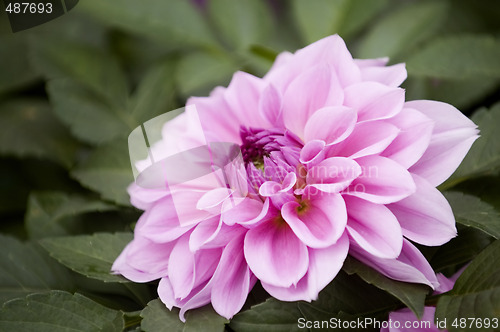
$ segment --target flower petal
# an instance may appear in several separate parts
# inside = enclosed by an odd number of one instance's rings
[[[316,300],[320,291],[332,281],[341,269],[348,253],[349,245],[348,237],[345,233],[335,244],[326,248],[316,249],[309,248],[309,268],[307,274],[299,282],[297,286],[283,287],[278,287],[270,285],[266,283],[261,284],[269,294],[281,301],[309,301]]]
[[[196,226],[190,235],[189,240],[189,247],[191,252],[194,252],[202,248],[205,249],[210,249],[222,247],[228,244],[230,240],[245,231],[244,229],[238,225],[234,226],[228,226],[221,221],[220,215],[202,222]]]
[[[144,188],[138,185],[134,181],[127,189],[127,191],[130,196],[131,200],[131,204],[137,208],[145,210],[151,207],[155,202],[168,195],[168,191],[163,189]]]
[[[263,91],[268,85],[263,80],[245,72],[236,72],[233,77],[224,95],[226,101],[232,112],[230,116],[232,119],[237,118],[239,124],[249,127],[262,128],[268,128],[270,124],[255,110],[259,110],[259,101]],[[231,126],[236,127],[233,121]]]
[[[358,121],[364,121],[391,118],[400,112],[404,104],[405,95],[403,89],[390,87],[376,82],[361,82],[363,83],[354,84],[347,87],[344,92],[344,105],[356,109],[358,112]]]
[[[337,193],[348,187],[362,172],[361,168],[356,161],[348,158],[338,157],[333,157],[324,160],[317,165],[310,168],[307,173],[306,180],[307,184],[319,190],[330,193]]]
[[[368,122],[358,123],[349,137],[342,142],[331,147],[327,154],[329,156],[340,156],[349,157],[353,159],[369,155],[378,154],[386,149],[394,140],[400,131],[397,127],[388,123],[380,121],[375,121],[373,122]]]
[[[269,208],[270,203],[268,198],[264,203],[258,200],[250,198],[245,198],[242,202],[232,209],[224,210],[222,214],[222,219],[225,224],[229,226],[233,226],[234,224],[238,224],[248,226],[255,224],[262,220],[270,213]]]
[[[183,237],[177,241],[171,253],[168,266],[168,274],[170,283],[171,283],[175,298],[180,299],[187,297],[194,287],[195,279],[194,269],[195,267],[195,256],[189,249],[189,241],[188,237]]]
[[[175,243],[158,244],[142,237],[136,236],[124,249],[114,262],[111,269],[114,273],[118,273],[122,275],[126,278],[135,282],[148,282],[162,277],[167,275],[168,260],[173,247]]]
[[[344,140],[350,135],[353,130],[357,120],[357,115],[354,109],[341,106],[331,106],[322,108],[313,113],[307,122],[304,129],[304,139],[306,143],[312,140],[322,140],[328,145],[334,144]]]
[[[401,251],[403,243],[403,236],[401,228],[396,218],[386,206],[369,202],[356,197],[346,195],[344,198],[346,203],[348,214],[347,228],[350,238],[356,242],[361,248],[373,255],[382,258],[394,258],[398,257]]]
[[[421,158],[409,169],[413,173],[419,175],[427,180],[432,186],[437,186],[449,177],[457,168],[469,150],[473,142],[478,138],[476,125],[459,111],[451,105],[441,102],[422,100],[407,102],[406,107],[415,109],[422,113],[434,121],[434,127],[431,140],[429,146]]]
[[[391,87],[400,87],[401,83],[405,81],[407,77],[407,73],[404,62],[390,66],[368,66],[360,68],[363,81],[373,81],[378,82]]]
[[[221,256],[221,249],[207,249],[198,251],[194,253],[189,250],[189,238],[186,236],[178,240],[172,251],[168,263],[168,276],[173,288],[176,299],[182,299],[186,298],[190,294],[192,290],[208,280],[214,273],[218,262]]]
[[[306,206],[300,211],[301,205],[297,202],[289,202],[284,204],[281,211],[283,218],[297,236],[303,243],[312,248],[324,248],[334,244],[339,238],[343,234],[347,220],[347,214],[344,201],[341,195],[321,193],[304,202]],[[306,188],[302,198],[306,197],[310,194],[311,188]]]
[[[250,290],[253,285],[251,282],[251,273],[244,257],[243,250],[243,242],[244,236],[240,236],[233,239],[225,248],[216,271],[213,276],[211,300],[213,306],[216,312],[227,319],[231,319],[243,306]]]
[[[259,101],[259,112],[261,116],[274,126],[279,128],[283,127],[283,118],[281,102],[281,96],[278,90],[270,83],[263,91],[261,97]]]
[[[377,204],[386,204],[396,202],[413,194],[416,190],[416,186],[410,173],[402,166],[388,158],[377,156],[367,156],[356,160],[361,167],[363,172],[359,177],[354,180],[350,186],[344,193],[348,195],[353,195]]]
[[[307,142],[301,150],[300,155],[299,161],[305,165],[312,166],[323,160],[325,156],[324,147],[325,149],[326,143],[321,140],[313,140]]]
[[[190,230],[195,225],[182,226],[179,221],[177,212],[174,206],[171,196],[170,195],[155,203],[153,206],[142,215],[137,223],[135,230],[136,234],[144,237],[158,243],[166,243],[175,240]]]
[[[409,329],[405,328],[397,329],[391,328],[388,330],[381,330],[381,332],[390,331],[390,332],[405,331],[417,331],[438,332],[442,331],[435,324],[435,315],[436,307],[429,306],[425,306],[424,311],[422,317],[418,318],[409,308],[405,308],[395,311],[389,313],[389,320],[393,322],[392,326],[423,326],[419,329]],[[425,325],[425,329],[423,322],[430,325]],[[394,323],[398,321],[398,324]]]
[[[326,37],[305,47],[295,53],[296,61],[302,65],[302,69],[310,67],[317,64],[325,63],[330,65],[334,70],[342,86],[348,86],[360,81],[361,77],[359,69],[355,63],[345,43],[341,37],[337,35],[331,35],[333,36]]]
[[[297,284],[302,277],[306,274],[309,262],[307,248],[296,236],[289,226],[282,220],[271,219],[248,231],[244,241],[244,252],[246,260],[251,270],[261,281],[275,286],[288,287],[293,284]]]
[[[422,156],[429,145],[431,139],[434,123],[431,119],[419,112],[413,109],[405,108],[401,113],[390,119],[388,121],[398,127],[400,131],[396,138],[391,143],[381,154],[381,155],[389,158],[397,162],[406,168],[408,168],[417,162]]]
[[[373,268],[384,275],[392,279],[405,282],[420,283],[428,285],[433,289],[440,285],[432,268],[420,251],[412,244],[404,238],[401,254],[395,259],[387,259],[374,256],[362,249],[355,243],[351,243],[351,247],[350,254],[357,259],[367,265]]]
[[[398,202],[388,205],[388,207],[394,214],[397,218],[403,230],[403,235],[409,239],[418,243],[429,246],[436,246],[444,244],[457,235],[457,231],[455,225],[455,219],[451,208],[448,202],[441,192],[431,185],[424,179],[417,175],[413,175],[413,179],[417,186],[416,192],[410,196]]]
[[[301,138],[304,138],[304,128],[308,120],[314,112],[325,106],[327,99],[332,91],[341,91],[341,89],[333,78],[331,70],[328,65],[318,65],[308,70],[295,79],[290,85],[286,91],[283,98],[283,118],[286,128],[290,130]],[[339,105],[342,101],[340,99]]]

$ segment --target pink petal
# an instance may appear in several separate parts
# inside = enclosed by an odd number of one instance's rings
[[[257,278],[266,283],[277,286],[288,287],[293,284],[297,284],[307,271],[309,262],[307,248],[296,236],[283,220],[271,219],[248,231],[245,238],[244,245],[244,252],[246,260],[251,270]]]
[[[396,126],[401,130],[399,134],[381,154],[381,155],[389,158],[397,162],[406,168],[408,168],[417,162],[421,157],[429,145],[432,134],[434,123],[431,119],[416,110],[405,108],[403,111],[388,121]]]
[[[392,143],[399,133],[400,131],[397,127],[388,123],[380,121],[376,121],[372,122],[368,122],[358,123],[349,137],[342,142],[333,146],[328,153],[328,156],[340,156],[349,157],[354,159],[370,155],[378,154],[383,151]]]
[[[313,113],[307,122],[304,131],[304,139],[306,143],[312,140],[322,140],[328,145],[334,144],[344,140],[350,135],[353,130],[357,120],[356,110],[342,106],[330,106],[328,107],[322,108]]]
[[[111,270],[115,273],[121,274],[126,278],[135,282],[148,282],[162,277],[167,275],[168,260],[173,247],[175,243],[158,244],[146,239],[142,237],[136,236],[124,249],[114,262]]]
[[[358,121],[374,120],[391,118],[400,112],[404,104],[404,90],[399,88],[394,88],[375,82],[364,82],[348,86],[345,90],[344,105],[358,110]]]
[[[297,202],[288,202],[283,205],[281,213],[283,218],[297,236],[303,243],[312,248],[324,248],[334,244],[339,238],[343,234],[347,220],[347,215],[343,198],[337,194],[323,194],[317,195],[308,200],[307,197],[311,189],[307,188],[303,196],[305,207],[302,212],[298,209],[302,206]]]
[[[349,188],[345,192],[344,194],[353,195],[377,204],[386,204],[396,202],[413,194],[416,190],[416,186],[410,173],[402,166],[388,158],[377,156],[368,156],[357,159],[357,161],[363,171],[361,175],[353,181]]]
[[[324,141],[320,140],[311,140],[313,141],[308,141],[302,149],[300,153],[300,157],[299,161],[305,165],[312,166],[323,160],[325,156],[324,149],[326,145]]]
[[[186,300],[182,301],[178,299],[176,299],[173,290],[172,286],[168,278],[169,277],[165,277],[160,280],[157,290],[160,299],[166,306],[171,311],[173,307],[181,307],[184,302],[185,304]]]
[[[232,111],[231,118],[237,117],[239,124],[249,127],[262,128],[268,128],[270,124],[259,113],[259,100],[264,90],[268,85],[263,80],[245,72],[236,72],[233,76],[224,96],[226,101]],[[234,121],[231,126],[235,126]]]
[[[420,283],[428,285],[433,289],[439,286],[436,276],[432,268],[420,251],[413,245],[408,240],[404,239],[401,254],[395,259],[387,259],[374,256],[362,249],[354,243],[351,243],[351,247],[350,254],[357,259],[388,277],[399,281],[416,283]]]
[[[390,66],[368,66],[364,68],[361,68],[361,74],[363,81],[373,81],[378,82],[391,87],[400,87],[401,83],[405,81],[407,77],[407,73],[404,62]]]
[[[137,235],[143,236],[155,242],[162,243],[166,243],[175,240],[190,230],[195,225],[181,226],[171,197],[170,195],[157,202],[148,210],[142,215],[137,223],[135,230]]]
[[[320,291],[328,285],[333,280],[340,270],[348,253],[349,245],[348,237],[344,234],[334,245],[325,248],[317,249],[309,248],[309,258],[310,260],[308,272],[299,282],[297,286],[283,287],[273,286],[262,282],[262,284],[265,290],[271,295],[281,301],[309,301],[316,300]]]
[[[436,246],[444,244],[457,235],[457,231],[455,227],[455,219],[451,208],[448,202],[441,192],[428,183],[429,182],[417,175],[413,175],[413,179],[417,186],[416,192],[410,196],[398,202],[387,206],[394,214],[397,218],[403,230],[403,235],[409,239],[418,243],[429,246]]]
[[[412,166],[410,171],[423,177],[433,186],[437,186],[449,177],[457,168],[469,150],[473,142],[478,138],[476,125],[454,107],[448,104],[440,102],[423,100],[416,100],[418,101],[407,102],[406,107],[412,108],[417,110],[433,120],[435,122],[431,140],[428,148],[419,161]]]
[[[222,227],[222,223],[220,220],[220,216],[214,216],[214,217],[204,221],[197,225],[189,237],[189,248],[191,252],[195,252],[215,238],[221,229]]]
[[[266,181],[260,186],[259,190],[259,194],[264,197],[268,197],[272,196],[276,194],[282,189],[282,185],[280,183],[273,181]]]
[[[360,72],[342,38],[337,35],[332,36],[326,37],[297,51],[295,55],[296,60],[301,66],[301,68],[307,68],[314,65],[324,63],[329,64],[335,71],[342,86],[348,86],[361,81]]]
[[[340,157],[333,157],[324,160],[317,165],[312,167],[308,172],[306,178],[307,184],[321,191],[332,193],[337,193],[348,187],[362,172],[361,168],[358,163],[351,159]]]
[[[369,202],[356,197],[350,197],[346,195],[344,198],[346,203],[348,214],[347,230],[351,239],[355,241],[363,249],[373,255],[382,258],[394,258],[398,257],[401,251],[403,243],[403,235],[398,221],[388,208],[382,205]]]
[[[179,313],[179,317],[183,323],[185,320],[185,315],[186,311],[204,306],[210,302],[211,298],[211,293],[212,285],[209,281],[208,283],[199,286],[195,289],[193,291],[187,299],[180,307],[182,308]]]
[[[297,135],[302,138],[304,137],[304,128],[308,120],[314,112],[323,107],[332,91],[341,91],[340,87],[338,87],[338,83],[332,77],[331,69],[326,65],[317,65],[303,73],[292,82],[286,91],[283,98],[283,118],[286,128],[290,130]]]
[[[155,202],[168,195],[168,191],[162,189],[158,189],[146,188],[139,186],[134,182],[127,189],[127,191],[130,196],[132,205],[141,210],[145,210],[151,207]]]
[[[235,124],[235,117],[232,110],[227,103],[224,97],[224,95],[226,88],[219,87],[213,91],[209,97],[192,97],[188,99],[187,106],[195,106],[198,111],[199,117],[204,129],[212,134],[217,135],[214,141],[227,142],[235,142],[241,145],[241,139],[239,133],[239,125]],[[181,130],[175,137],[181,137],[186,131]],[[239,119],[236,117],[236,121],[240,123]],[[169,131],[173,134],[172,130]],[[172,142],[171,140],[167,141],[168,142]]]
[[[283,118],[281,102],[281,96],[278,90],[274,86],[273,84],[269,84],[263,91],[261,97],[259,101],[259,112],[261,116],[269,122],[272,126],[280,128],[283,127]]]
[[[389,320],[393,321],[392,327],[385,331],[391,332],[408,331],[408,332],[412,331],[417,332],[421,331],[434,332],[438,332],[442,331],[435,325],[435,315],[436,307],[426,306],[425,305],[423,315],[419,320],[416,316],[410,309],[406,308],[391,312],[389,315]],[[408,328],[403,328],[406,324],[409,326],[423,326],[424,322],[426,324],[431,324],[426,327],[410,329]],[[396,329],[395,327],[397,323],[394,322],[398,322],[402,329]]]
[[[266,199],[264,203],[258,200],[250,198],[246,198],[239,204],[235,208],[223,211],[222,218],[223,221],[226,225],[231,226],[238,224],[248,226],[255,224],[262,220],[271,213],[269,210],[269,199]]]
[[[194,287],[195,279],[194,269],[195,267],[195,255],[189,249],[188,237],[183,237],[178,240],[171,253],[168,265],[168,276],[176,299],[182,299],[187,297]]]
[[[195,207],[200,210],[204,210],[214,214],[221,211],[221,206],[223,201],[230,197],[233,192],[232,190],[228,188],[221,187],[209,191],[204,194],[198,201]]]
[[[213,285],[211,297],[212,304],[216,312],[230,320],[236,313],[240,311],[244,304],[250,290],[253,285],[251,282],[251,273],[245,260],[243,252],[243,235],[233,239],[225,248],[218,266],[213,278]]]
[[[192,253],[189,249],[189,241],[188,237],[183,237],[177,242],[172,251],[168,263],[168,276],[173,288],[174,293],[176,298],[181,300],[185,298],[196,288],[211,278],[221,257],[221,249],[208,249],[202,250]]]

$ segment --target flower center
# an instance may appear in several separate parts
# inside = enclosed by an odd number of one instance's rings
[[[288,173],[295,172],[299,161],[299,157],[302,144],[300,140],[289,132],[278,129],[270,129],[248,128],[241,126],[240,131],[241,143],[240,148],[247,172],[249,186],[254,189],[255,193],[258,193],[260,186],[267,181],[274,181],[278,183],[282,182]]]
[[[262,170],[264,166],[264,157],[269,157],[270,152],[279,150],[279,146],[274,140],[279,136],[283,136],[283,134],[277,131],[273,131],[261,129],[240,127],[240,135],[242,142],[240,147],[245,165],[252,163],[258,168]]]

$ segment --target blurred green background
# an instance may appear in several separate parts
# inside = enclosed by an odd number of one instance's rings
[[[390,57],[390,63],[406,62],[409,78],[404,84],[407,99],[433,99],[451,103],[479,123],[483,133],[483,141],[446,188],[457,184],[460,190],[477,195],[496,208],[500,208],[499,178],[500,150],[498,128],[500,124],[500,39],[500,1],[494,0],[412,0],[216,0],[198,1],[176,0],[82,0],[72,11],[46,24],[13,34],[5,13],[0,11],[0,232],[26,241],[58,236],[132,230],[140,212],[130,206],[126,188],[133,180],[126,139],[133,129],[155,116],[183,106],[188,96],[206,96],[216,85],[227,85],[235,71],[242,70],[261,77],[267,72],[277,54],[286,50],[292,52],[323,37],[337,33],[345,40],[354,58]],[[123,290],[102,289],[102,285],[83,285],[76,280],[79,288],[103,302],[108,298],[125,294]],[[0,297],[4,301],[30,292],[20,288]],[[482,238],[474,238],[477,243],[476,253],[490,242]],[[460,257],[464,262],[472,257]]]

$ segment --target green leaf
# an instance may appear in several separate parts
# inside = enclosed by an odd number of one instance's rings
[[[500,240],[500,213],[495,210],[492,206],[487,203],[482,201],[477,197],[457,192],[445,192],[445,196],[452,208],[457,222],[467,226],[476,228]]]
[[[38,74],[33,70],[31,69],[28,57],[27,56],[27,47],[25,38],[19,36],[7,35],[0,35],[0,63],[2,66],[2,75],[0,75],[0,94],[22,87],[33,82],[38,78]]]
[[[206,95],[218,85],[226,85],[230,80],[232,75],[238,68],[231,60],[225,56],[217,56],[204,52],[198,52],[186,55],[180,60],[176,74],[176,80],[181,93],[185,96],[198,95]]]
[[[5,303],[0,312],[0,330],[4,331],[29,332],[35,331],[40,332],[48,331],[53,332],[74,331],[89,332],[87,331],[120,332],[123,330],[123,313],[121,312],[109,309],[79,294],[72,294],[61,291],[51,291],[50,293],[38,294],[32,294],[23,299],[18,299]]]
[[[50,238],[41,240],[40,244],[48,251],[51,256],[55,258],[64,265],[75,271],[88,277],[108,282],[130,282],[121,276],[111,274],[111,268],[114,261],[118,256],[126,245],[131,241],[133,237],[131,233],[117,233],[113,234],[105,233],[97,233],[93,235],[86,235]]]
[[[341,312],[352,315],[361,316],[372,316],[380,311],[386,312],[397,307],[401,303],[392,296],[376,287],[365,282],[358,275],[348,275],[342,269],[330,284],[321,291],[317,300],[312,302],[310,305],[320,311],[330,313],[335,315]],[[311,320],[315,317],[305,317]],[[300,309],[303,304],[299,304]]]
[[[302,313],[299,311],[297,303],[283,302],[270,298],[265,302],[251,307],[251,309],[238,313],[231,321],[229,325],[234,331],[242,332],[265,331],[285,332],[300,331],[302,330],[298,327],[298,319],[303,317]]]
[[[482,35],[456,35],[458,36],[443,37],[432,41],[421,50],[417,52],[407,60],[407,68],[410,75],[432,77],[446,79],[458,79],[477,78],[481,77],[488,78],[500,78],[500,64],[498,60],[500,57],[500,41],[490,36]]]
[[[177,64],[172,60],[169,59],[153,64],[146,72],[135,92],[132,96],[128,107],[131,111],[131,115],[135,120],[138,125],[173,109],[175,97],[175,87],[174,70]]]
[[[500,260],[500,240],[496,240],[475,258],[457,280],[452,291],[441,296],[438,302],[436,310],[436,318],[442,320],[446,317],[449,330],[457,330],[450,325],[455,318],[487,318],[491,319],[499,316],[500,310],[500,265],[496,263]],[[472,330],[478,330],[474,325]]]
[[[447,243],[439,247],[432,257],[430,262],[437,273],[445,270],[454,268],[465,263],[469,262],[486,247],[492,242],[492,238],[483,232],[474,228],[466,227],[458,227],[458,236],[454,238]],[[456,269],[452,271],[455,272]]]
[[[483,108],[473,114],[471,120],[478,125],[480,132],[480,136],[474,144],[469,152],[455,173],[451,176],[449,180],[443,184],[442,188],[448,188],[471,177],[484,176],[497,174],[500,167],[500,140],[498,140],[498,133],[497,129],[500,125],[500,103],[496,103],[489,111]]]
[[[426,295],[429,293],[429,287],[419,284],[401,282],[387,278],[378,272],[356,260],[350,257],[345,262],[343,268],[348,274],[356,274],[366,282],[375,286],[383,290],[396,297],[415,313],[416,317],[421,317],[424,310],[424,304]]]
[[[77,42],[58,39],[45,38],[39,39],[33,38],[31,42],[32,48],[32,62],[35,68],[44,75],[47,79],[66,78],[71,78],[77,82],[82,84],[90,89],[94,92],[107,98],[107,100],[117,103],[122,103],[126,100],[128,93],[127,81],[123,73],[120,68],[118,61],[110,55],[97,48],[91,47]]]
[[[340,23],[337,24],[338,30],[333,31],[338,33],[344,38],[348,38],[357,33],[362,29],[391,2],[388,0],[373,0],[369,1],[363,0],[351,0],[346,3]]]
[[[139,84],[137,89],[129,100],[109,101],[73,79],[59,79],[48,82],[47,88],[57,116],[70,127],[75,136],[89,143],[94,144],[109,142],[117,138],[126,137],[138,126],[144,122],[158,115],[170,110],[174,102],[174,64],[170,59],[152,65],[148,70]]]
[[[47,88],[51,101],[54,106],[54,111],[61,121],[68,125],[73,134],[83,141],[93,144],[108,142],[118,137],[125,137],[138,125],[137,121],[132,118],[130,113],[123,107],[119,107],[104,100],[104,99],[81,84],[71,79],[58,79],[47,82]]]
[[[447,3],[443,1],[418,1],[393,11],[382,19],[375,25],[361,42],[358,54],[360,58],[371,58],[388,56],[392,58],[407,53],[415,46],[431,37],[440,27],[445,20],[448,8]]]
[[[480,78],[456,80],[447,79],[447,80],[423,77],[415,77],[411,76],[403,85],[406,91],[406,100],[412,100],[425,99],[442,101],[453,105],[459,109],[463,110],[475,105],[485,97],[493,93],[499,87],[500,80],[493,78]]]
[[[140,2],[133,0],[114,0],[110,1],[92,0],[88,0],[78,4],[78,10],[86,12],[99,19],[103,22],[119,28],[151,38],[158,42],[172,47],[189,46],[214,47],[216,43],[210,30],[204,19],[197,10],[189,1],[181,0],[145,0]]]
[[[30,243],[23,243],[12,237],[0,235],[0,302],[3,303],[8,300],[19,297],[23,297],[31,293],[47,291],[53,289],[72,290],[74,286],[67,270],[49,256],[37,245]]]
[[[338,31],[342,21],[345,9],[349,6],[349,0],[315,0],[309,1],[293,0],[292,5],[293,13],[297,21],[304,39],[307,44],[314,42],[333,33]]]
[[[246,49],[250,45],[265,42],[272,32],[272,19],[268,3],[261,0],[242,0],[238,1],[228,0],[213,0],[208,2],[208,11],[213,22],[219,33],[225,41],[235,49]]]
[[[141,325],[142,330],[149,332],[193,332],[198,331],[217,332],[221,332],[225,330],[225,325],[228,321],[216,313],[210,305],[205,306],[201,308],[190,310],[186,313],[186,323],[182,322],[179,317],[179,309],[175,308],[168,310],[164,304],[158,299],[148,302],[147,307],[141,313],[142,320]]]
[[[115,206],[93,199],[78,195],[69,195],[63,192],[36,192],[29,195],[27,211],[25,218],[25,223],[28,234],[31,239],[39,239],[44,237],[65,235],[69,234],[68,230],[76,226],[72,217],[89,212],[116,210]]]
[[[360,0],[316,0],[308,1],[294,0],[292,3],[292,9],[306,43],[310,43],[335,33],[339,33],[344,38],[351,36],[356,33],[366,25],[380,10],[386,6],[389,0],[374,0],[370,1]]]
[[[97,147],[91,154],[88,159],[81,163],[70,174],[84,186],[101,194],[102,198],[110,200],[124,206],[130,206],[129,197],[127,192],[127,188],[134,180],[126,141],[119,140]]]
[[[26,99],[20,100],[15,100],[5,101],[0,103],[0,141],[0,154],[5,155],[10,155],[22,157],[33,157],[49,159],[67,167],[71,166],[78,144],[69,134],[66,128],[62,126],[52,114],[48,104],[44,101],[36,99]]]

